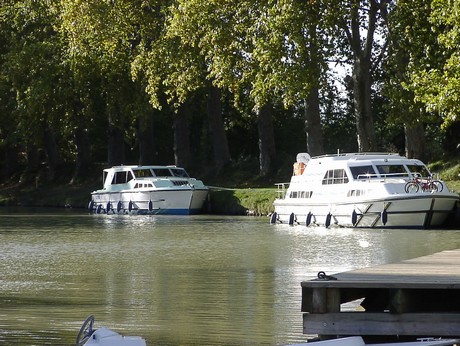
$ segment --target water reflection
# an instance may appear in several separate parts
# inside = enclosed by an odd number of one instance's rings
[[[280,345],[304,341],[300,308],[301,293],[300,282],[315,277],[319,270],[331,274],[357,268],[402,260],[458,247],[460,231],[371,230],[308,228],[303,226],[269,225],[266,218],[201,216],[182,217],[164,216],[92,215],[63,211],[52,213],[8,213],[0,217],[0,343],[7,345],[72,345],[81,324],[88,314],[95,314],[97,326],[105,325],[126,334],[143,336],[149,345]]]

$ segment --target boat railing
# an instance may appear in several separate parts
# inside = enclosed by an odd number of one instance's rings
[[[290,184],[291,183],[276,183],[275,186],[277,186],[277,198],[284,198],[286,194],[288,188]]]
[[[371,180],[375,181],[376,180],[381,181],[385,181],[388,179],[393,179],[397,178],[401,179],[406,179],[406,180],[411,178],[411,174],[407,173],[388,173],[384,174],[380,173],[381,174],[359,174],[356,179],[357,180],[366,180],[370,181]]]
[[[387,152],[358,152],[354,153],[344,153],[326,154],[312,157],[314,158],[318,158],[337,157],[352,157],[356,156],[356,157],[377,156],[392,156],[397,157],[401,156],[397,153]]]

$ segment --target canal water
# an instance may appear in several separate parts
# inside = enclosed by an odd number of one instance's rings
[[[329,274],[402,260],[460,247],[460,230],[426,230],[328,229],[317,227],[270,225],[266,217],[191,216],[163,216],[93,215],[74,210],[41,211],[0,209],[0,345],[74,345],[76,336],[85,318],[92,313],[96,319],[95,327],[105,326],[126,335],[142,335],[149,346],[158,345],[284,345],[306,341],[307,336],[302,334],[301,281],[314,278],[320,270]]]

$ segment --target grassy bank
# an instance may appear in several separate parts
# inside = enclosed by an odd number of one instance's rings
[[[267,215],[273,212],[273,202],[277,195],[276,188],[238,189],[211,188],[209,199],[209,212],[219,214],[246,215]]]

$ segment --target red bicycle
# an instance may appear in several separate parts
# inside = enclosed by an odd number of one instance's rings
[[[438,180],[434,180],[431,176],[423,178],[419,175],[414,175],[412,180],[406,183],[405,188],[406,193],[417,193],[420,189],[424,192],[433,192],[431,193],[440,192],[443,190],[443,186],[442,182]]]

